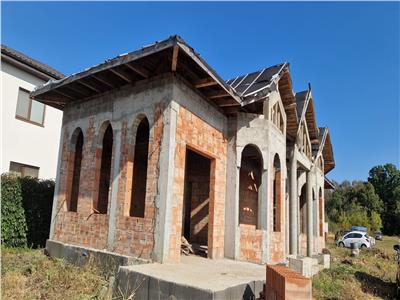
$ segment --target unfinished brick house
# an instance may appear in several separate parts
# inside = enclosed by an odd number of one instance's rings
[[[319,128],[316,122],[311,89],[294,94],[288,63],[284,63],[226,81],[222,80],[193,49],[177,35],[165,40],[110,60],[60,80],[50,82],[37,88],[30,97],[64,111],[50,239],[62,245],[72,245],[98,249],[159,262],[179,262],[181,253],[181,236],[207,250],[208,257],[214,259],[223,257],[260,263],[275,263],[284,261],[289,254],[302,254],[310,256],[321,251],[324,246],[324,198],[325,174],[334,168],[334,160],[328,128]]]

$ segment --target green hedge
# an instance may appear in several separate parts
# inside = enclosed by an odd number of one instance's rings
[[[45,242],[49,235],[54,188],[54,180],[41,180],[29,177],[20,178],[10,174],[3,174],[1,177],[2,207],[1,211],[2,219],[2,243],[11,246],[18,246],[41,247],[45,246]]]

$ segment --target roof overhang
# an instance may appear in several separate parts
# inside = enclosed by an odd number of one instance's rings
[[[324,189],[328,189],[333,190],[335,189],[335,186],[333,182],[328,179],[329,178],[324,177]]]
[[[319,153],[323,153],[322,154],[324,161],[324,173],[326,174],[332,170],[335,166],[332,143],[331,142],[330,134],[328,128],[324,127],[326,128],[320,128],[320,140]]]
[[[71,75],[60,80],[50,81],[39,87],[30,94],[32,98],[51,106],[62,109],[68,104],[75,101],[90,98],[127,85],[134,85],[138,82],[166,73],[177,73],[189,83],[210,102],[218,107],[227,114],[241,107],[241,100],[234,90],[222,80],[219,76],[195,51],[178,36],[173,36],[167,39],[136,51],[121,55],[78,73]]]

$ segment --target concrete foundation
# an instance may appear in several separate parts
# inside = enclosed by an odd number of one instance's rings
[[[121,255],[111,252],[89,248],[80,247],[51,240],[46,240],[46,253],[52,257],[63,259],[70,263],[78,266],[82,266],[89,262],[98,265],[103,270],[110,274],[115,274],[118,270],[120,266],[125,266],[141,264],[149,264],[148,260]]]
[[[288,257],[289,261],[289,268],[296,271],[305,277],[310,278],[318,272],[314,266],[318,266],[318,259],[309,257],[302,256],[298,255],[299,256],[290,256]]]
[[[183,256],[180,264],[160,264],[156,263],[143,265],[137,265],[121,267],[117,275],[113,291],[113,299],[125,299],[133,295],[135,299],[251,299],[258,298],[263,289],[263,285],[265,282],[265,266],[225,259],[213,260],[192,256]]]

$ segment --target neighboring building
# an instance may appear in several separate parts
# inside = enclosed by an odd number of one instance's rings
[[[56,109],[29,98],[29,93],[33,91],[35,87],[50,80],[61,79],[64,75],[50,67],[2,44],[1,49],[1,84],[2,110],[1,114],[2,122],[2,149],[1,172],[15,171],[23,176],[28,176],[44,178],[56,178],[57,158],[60,140],[60,133],[62,121],[62,111]]]
[[[335,167],[328,128],[317,128],[311,90],[294,94],[288,63],[284,63],[224,82],[180,37],[174,36],[168,39],[107,61],[101,64],[39,88],[31,94],[34,99],[64,111],[62,130],[62,148],[60,153],[50,239],[61,243],[99,249],[160,262],[180,262],[182,235],[190,242],[204,247],[209,258],[229,258],[260,263],[276,263],[284,261],[289,254],[305,254],[309,256],[321,252],[325,245],[323,235],[325,174]]]

